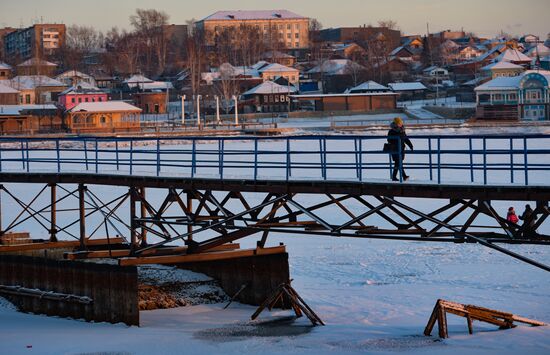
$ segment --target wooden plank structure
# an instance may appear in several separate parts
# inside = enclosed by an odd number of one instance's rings
[[[131,257],[132,253],[131,249],[119,249],[117,250],[105,250],[83,251],[68,252],[64,254],[64,258],[68,260],[90,259],[105,258],[114,258]],[[153,249],[143,252],[142,255],[147,256],[151,256],[172,255],[180,253],[184,253],[188,250],[188,246],[179,246],[175,247],[170,247]],[[240,248],[240,243],[229,243],[211,249],[211,251],[216,251],[235,250]]]
[[[438,322],[439,338],[448,338],[448,331],[446,315],[448,313],[454,314],[463,317],[467,318],[468,332],[473,335],[473,320],[489,323],[500,327],[500,329],[509,329],[516,326],[513,322],[518,322],[528,324],[534,326],[543,326],[548,325],[542,322],[518,316],[513,314],[472,305],[466,305],[454,302],[439,299],[436,303],[423,335],[430,336],[434,327],[436,322]]]
[[[68,241],[46,242],[35,242],[23,244],[9,245],[0,245],[0,252],[16,252],[36,250],[47,249],[55,249],[72,248],[76,248],[80,246],[80,241],[74,240],[76,241]],[[106,239],[91,239],[87,241],[87,246],[100,246],[112,244],[121,244],[125,243],[124,238],[116,237]]]
[[[119,259],[119,266],[126,266],[148,264],[179,264],[199,262],[203,261],[224,260],[245,257],[250,257],[258,255],[268,255],[284,253],[286,252],[286,246],[276,246],[278,247],[263,248],[214,251],[195,254],[172,255],[158,256],[133,257],[123,258]]]
[[[275,291],[275,292],[262,303],[251,317],[254,321],[266,307],[270,310],[280,303],[289,304],[298,318],[302,317],[305,314],[314,326],[321,325],[325,325],[318,315],[315,313],[290,285],[291,280],[287,283],[282,283]]]

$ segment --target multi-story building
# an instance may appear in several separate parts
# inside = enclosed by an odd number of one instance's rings
[[[384,27],[366,27],[345,27],[324,29],[320,31],[320,39],[325,42],[330,42],[345,43],[354,42],[360,44],[367,44],[373,41],[387,43],[388,52],[400,45],[401,39],[401,35],[400,31],[391,29]]]
[[[16,31],[16,29],[11,27],[3,27],[5,28],[0,28],[0,61],[4,60],[6,59],[5,54],[4,37],[8,34],[12,32]]]
[[[477,98],[477,117],[481,119],[513,119],[546,120],[550,120],[550,72],[546,71],[528,71],[521,75],[509,77],[498,77],[479,86],[475,90]]]
[[[216,38],[227,29],[236,30],[245,26],[256,29],[264,41],[274,49],[275,44],[283,44],[286,48],[293,49],[308,48],[309,44],[309,18],[294,13],[287,10],[276,10],[244,11],[219,11],[195,23],[196,29],[204,34],[205,38],[206,44],[212,46],[216,45]]]
[[[27,59],[36,56],[50,55],[63,46],[65,39],[66,28],[64,24],[37,24],[30,27],[18,30],[8,33],[4,36],[4,53],[7,58],[11,58],[15,60]]]

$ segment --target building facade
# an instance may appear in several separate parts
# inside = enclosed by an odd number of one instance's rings
[[[6,58],[17,59],[27,59],[36,56],[50,55],[63,46],[65,40],[66,28],[64,24],[37,24],[30,27],[18,30],[8,33],[4,36],[4,54]]]
[[[104,92],[97,88],[92,87],[74,86],[60,93],[58,97],[58,102],[65,110],[69,110],[81,103],[94,102],[103,102],[108,101],[108,95]]]
[[[256,29],[262,38],[271,48],[276,48],[275,44],[280,43],[290,49],[309,48],[309,18],[294,13],[287,10],[262,10],[260,11],[219,11],[195,23],[196,29],[202,32],[204,36],[206,44],[210,46],[216,45],[217,36],[227,30],[236,30],[244,26]]]
[[[475,89],[477,101],[477,118],[484,119],[514,119],[537,120],[550,120],[550,72],[539,72],[531,71],[519,76],[511,77],[498,77],[484,84],[479,86]]]

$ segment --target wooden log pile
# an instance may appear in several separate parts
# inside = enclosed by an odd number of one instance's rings
[[[542,322],[518,316],[513,314],[472,305],[466,305],[454,302],[439,299],[436,303],[423,335],[430,336],[436,322],[438,322],[439,338],[448,338],[448,331],[446,314],[451,313],[466,318],[469,333],[473,335],[473,321],[476,320],[492,324],[497,326],[501,329],[509,329],[517,326],[513,323],[516,322],[537,326],[545,326],[546,324]]]

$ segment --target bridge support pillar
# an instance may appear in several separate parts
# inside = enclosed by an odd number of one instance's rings
[[[56,219],[57,213],[57,196],[56,198],[57,193],[56,189],[57,185],[55,183],[51,183],[50,185],[49,183],[50,189],[50,200],[51,204],[50,209],[50,242],[57,242],[57,229],[56,225],[57,225]]]
[[[86,186],[83,184],[78,184],[79,207],[79,216],[80,238],[80,249],[85,251],[86,247],[86,224],[85,217],[86,219],[85,204],[85,198]]]
[[[129,191],[130,199],[130,224],[131,246],[131,250],[134,251],[139,248],[139,239],[137,229],[137,220],[136,222],[137,217],[136,212],[137,192],[135,187],[130,187]]]
[[[146,207],[144,201],[146,201],[146,191],[145,187],[141,187],[140,190],[140,214],[142,219],[146,218],[147,214]],[[146,247],[147,243],[147,229],[143,226],[142,225],[141,232],[141,245]]]

